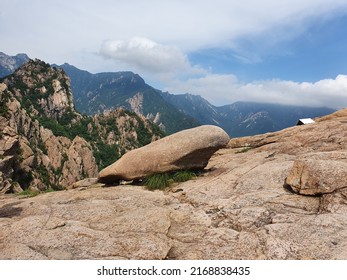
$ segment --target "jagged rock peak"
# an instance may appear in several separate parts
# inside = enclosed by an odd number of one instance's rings
[[[9,90],[13,91],[23,105],[32,115],[41,115],[58,120],[66,113],[74,111],[73,99],[70,87],[70,80],[63,70],[52,67],[48,64],[38,59],[30,60],[17,69],[12,75],[5,78],[4,82],[9,88]]]

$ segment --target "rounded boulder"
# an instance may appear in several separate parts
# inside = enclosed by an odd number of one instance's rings
[[[99,182],[106,183],[116,182],[120,180],[131,180],[143,178],[157,173],[161,173],[179,170],[196,170],[205,168],[210,158],[217,150],[226,146],[230,139],[227,133],[219,127],[211,125],[205,125],[181,131],[153,142],[143,147],[130,151],[125,154],[117,161],[111,165],[103,169],[99,174]]]

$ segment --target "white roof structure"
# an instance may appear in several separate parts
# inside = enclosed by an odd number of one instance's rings
[[[313,119],[309,118],[302,118],[304,119],[299,119],[297,123],[297,125],[303,125],[308,124],[315,123],[315,121]]]

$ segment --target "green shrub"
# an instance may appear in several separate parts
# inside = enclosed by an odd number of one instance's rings
[[[136,119],[138,120],[138,126],[136,129],[137,134],[138,138],[138,143],[139,141],[140,146],[144,146],[150,143],[151,143],[152,138],[152,134],[145,126],[143,121],[137,116],[136,115]]]
[[[37,172],[40,176],[41,181],[46,185],[47,185],[47,187],[51,186],[50,178],[50,174],[49,172],[44,165],[41,164],[37,166],[36,169]]]
[[[99,141],[94,145],[93,150],[93,154],[94,156],[99,169],[100,170],[108,166],[113,163],[120,158],[120,154],[118,152],[118,147],[116,144],[112,145],[106,144]]]
[[[196,178],[196,174],[194,172],[185,170],[181,170],[173,174],[173,180],[176,182],[183,182]]]
[[[51,119],[45,116],[41,117],[37,117],[39,116],[35,117],[43,127],[44,127],[51,130],[55,136],[63,136],[69,138],[71,138],[68,136],[70,136],[66,128],[53,119]]]
[[[168,173],[158,173],[160,174],[155,174],[148,177],[144,179],[144,184],[149,190],[164,189],[168,187],[169,187],[170,183],[169,181],[169,177]]]
[[[252,147],[248,146],[245,147],[240,150],[235,152],[236,153],[245,153],[252,149]]]
[[[27,197],[32,197],[36,196],[41,192],[37,191],[32,191],[28,189],[25,190],[19,193],[19,195]]]
[[[10,100],[10,96],[8,92],[9,91],[5,91],[1,97],[0,104],[0,115],[6,117],[7,117],[8,113],[8,111],[7,102]]]
[[[37,148],[38,147],[44,154],[48,155],[48,151],[45,145],[42,141],[41,138],[38,142]]]
[[[178,182],[183,182],[196,178],[196,173],[192,171],[186,170],[179,170],[181,171],[172,172],[160,173],[152,175],[144,179],[143,183],[149,190],[164,189],[168,187],[173,183]]]
[[[23,189],[28,188],[30,184],[33,180],[34,179],[33,175],[31,171],[28,172],[23,169],[19,168],[15,170],[15,171],[12,178],[14,182],[17,182]]]
[[[73,112],[71,108],[68,108],[64,114],[63,114],[59,120],[59,124],[65,127],[71,125],[73,119],[76,118],[76,113]]]

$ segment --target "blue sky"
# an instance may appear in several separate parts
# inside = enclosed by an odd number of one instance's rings
[[[264,50],[264,47],[257,44],[267,40],[266,36],[251,40],[241,39],[238,43],[243,50],[246,56],[240,58],[238,53],[231,49],[218,48],[210,49],[204,49],[188,54],[189,58],[193,63],[203,65],[205,68],[212,67],[214,72],[222,74],[229,73],[233,73],[241,80],[247,82],[252,82],[253,80],[276,79],[287,79],[299,82],[314,82],[326,78],[335,78],[338,74],[347,73],[347,55],[345,55],[347,50],[347,14],[336,14],[335,17],[323,21],[316,19],[310,24],[305,32],[288,41],[277,43],[279,44]]]
[[[215,105],[229,104],[238,101],[251,101],[338,108],[347,107],[347,5],[347,0],[213,0],[146,0],[73,0],[48,1],[42,0],[0,0],[0,51],[13,55],[26,52],[31,58],[39,58],[47,62],[61,64],[66,62],[93,73],[97,72],[130,70],[139,74],[152,86],[175,94],[188,92],[201,95]]]
[[[344,15],[332,18],[324,22],[315,21],[304,34],[302,34],[290,41],[280,44],[270,51],[260,55],[260,61],[246,63],[236,58],[233,58],[231,53],[230,63],[219,62],[225,72],[229,71],[248,81],[263,79],[287,79],[299,82],[309,81],[312,82],[327,78],[335,78],[338,74],[347,73],[347,56],[344,55],[347,49],[347,32],[345,27],[347,26],[347,16]],[[257,40],[249,43],[245,43],[245,47],[250,51],[257,50]]]

